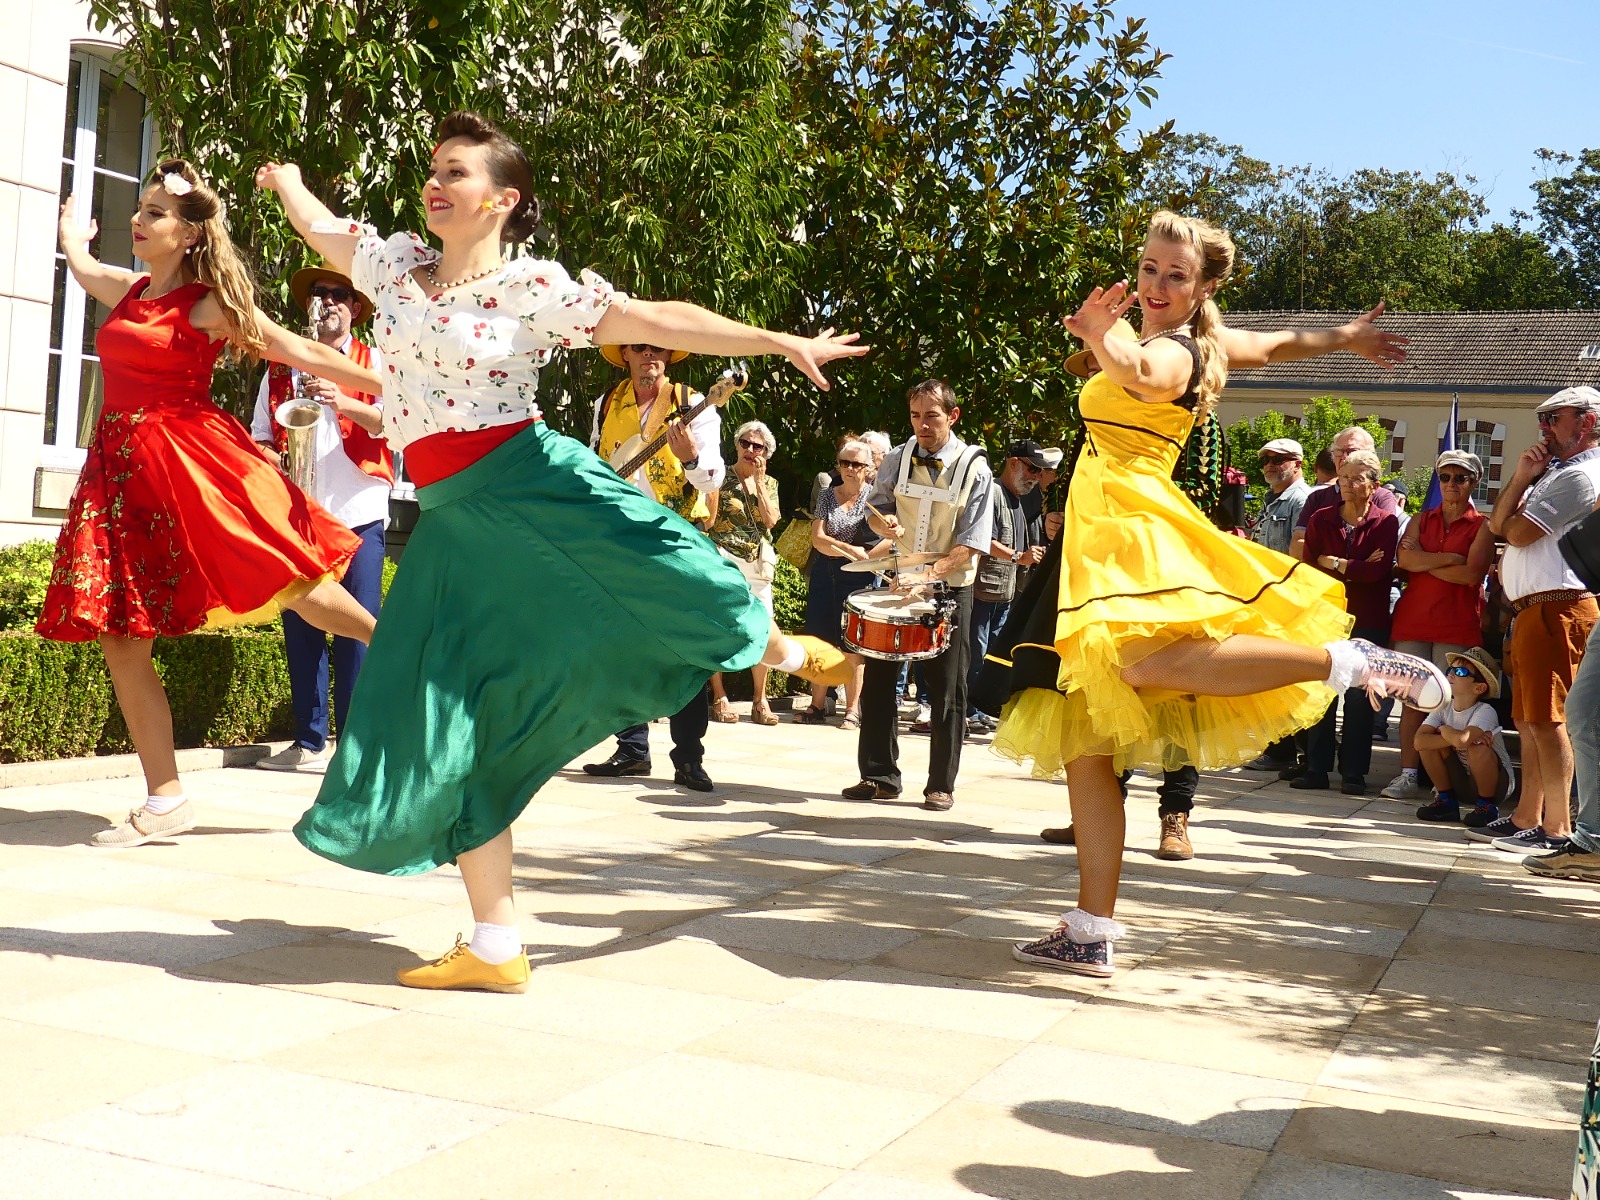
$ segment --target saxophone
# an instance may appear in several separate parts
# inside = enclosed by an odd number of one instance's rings
[[[316,477],[316,450],[317,428],[321,421],[323,405],[306,394],[307,375],[303,371],[298,376],[295,396],[278,406],[273,418],[284,430],[283,470],[291,482],[303,490],[309,491],[314,485]],[[323,310],[323,299],[313,295],[308,306],[308,321],[305,336],[313,341],[317,338]]]

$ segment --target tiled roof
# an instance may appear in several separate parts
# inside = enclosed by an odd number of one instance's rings
[[[1409,312],[1384,314],[1379,325],[1409,339],[1407,362],[1391,371],[1348,352],[1239,372],[1229,378],[1228,388],[1275,387],[1339,390],[1402,390],[1547,393],[1578,384],[1600,385],[1600,311],[1567,310]],[[1268,331],[1293,327],[1318,328],[1340,325],[1361,314],[1351,312],[1228,311],[1223,319],[1234,328]]]

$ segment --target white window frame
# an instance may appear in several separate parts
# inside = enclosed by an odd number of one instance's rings
[[[1464,452],[1474,454],[1478,457],[1484,468],[1483,472],[1471,494],[1471,498],[1476,505],[1492,506],[1494,497],[1490,489],[1492,434],[1478,429],[1472,429],[1457,433],[1457,446]]]
[[[80,221],[88,221],[96,174],[140,184],[151,163],[153,148],[153,123],[146,96],[146,109],[141,129],[140,176],[133,177],[95,165],[101,71],[117,74],[116,64],[88,47],[73,48],[70,59],[81,67],[77,111],[66,115],[75,122],[72,158],[63,157],[62,166],[72,165],[72,194]],[[98,362],[97,356],[83,351],[84,325],[89,310],[87,294],[67,270],[63,297],[61,349],[48,351],[50,359],[59,359],[56,396],[55,441],[43,444],[41,466],[81,468],[87,451],[77,446],[82,368],[85,362]],[[65,261],[57,249],[52,266]]]

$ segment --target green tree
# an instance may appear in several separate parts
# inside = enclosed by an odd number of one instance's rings
[[[1299,416],[1291,416],[1270,409],[1253,418],[1242,418],[1226,429],[1232,464],[1246,474],[1258,494],[1266,487],[1258,456],[1260,448],[1273,439],[1288,437],[1299,441],[1306,456],[1305,471],[1308,480],[1312,477],[1312,464],[1320,451],[1330,446],[1339,430],[1358,425],[1371,433],[1381,455],[1387,434],[1375,416],[1358,417],[1354,403],[1347,398],[1329,395],[1309,399],[1303,406]]]
[[[1590,306],[1600,303],[1600,148],[1583,149],[1577,156],[1541,148],[1536,154],[1548,171],[1565,167],[1565,173],[1552,173],[1535,183],[1536,207],[1542,235],[1554,247],[1584,304]]]

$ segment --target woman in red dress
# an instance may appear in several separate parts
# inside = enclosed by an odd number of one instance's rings
[[[255,307],[250,277],[227,236],[217,196],[185,161],[169,159],[156,168],[131,220],[135,254],[150,267],[146,275],[100,264],[88,251],[97,226],[78,227],[70,198],[62,208],[59,236],[70,270],[86,292],[112,310],[96,337],[106,386],[104,404],[63,529],[37,632],[64,642],[98,639],[147,782],[147,800],[119,827],[94,835],[95,845],[130,846],[192,829],[196,819],[178,778],[170,707],[151,658],[154,637],[270,620],[285,607],[332,633],[368,641],[374,620],[336,584],[360,542],[291,483],[257,450],[243,426],[209,399],[213,363],[223,349],[291,364],[353,390],[379,394],[382,381],[339,353],[280,329]]]

